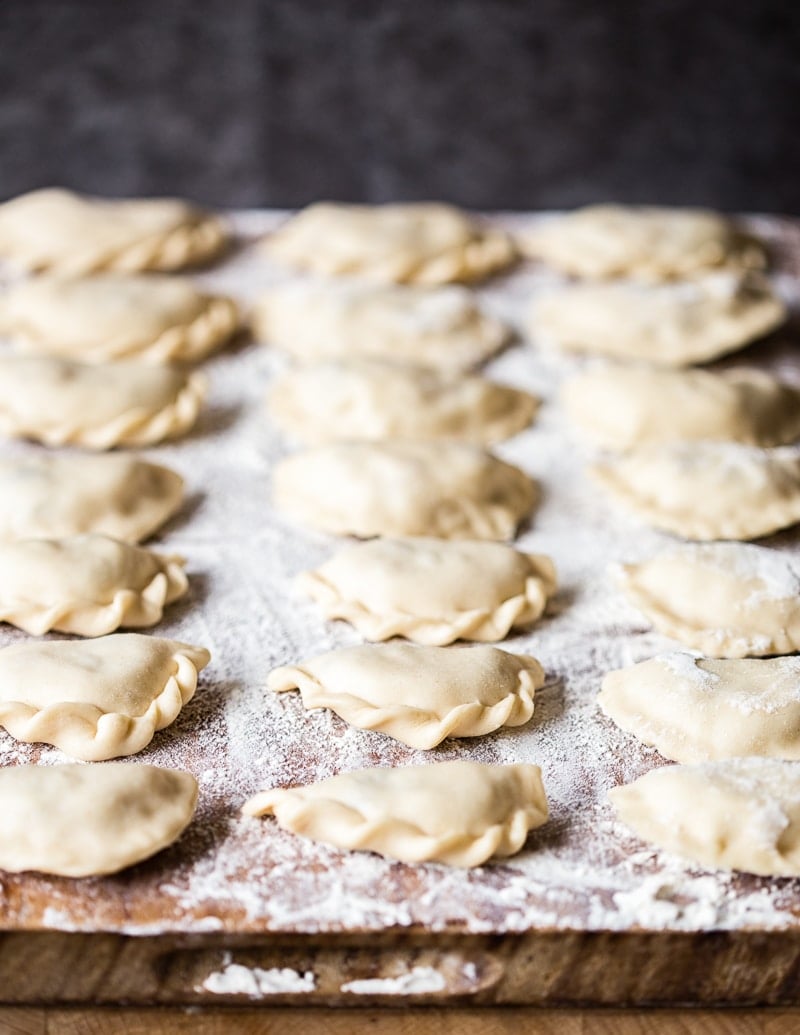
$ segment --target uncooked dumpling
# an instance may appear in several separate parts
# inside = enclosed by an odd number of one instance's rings
[[[300,689],[305,708],[329,708],[350,724],[362,729],[377,730],[418,749],[431,749],[448,737],[473,737],[489,733],[503,726],[517,726],[529,721],[534,709],[533,693],[544,684],[544,673],[538,661],[530,656],[511,654],[494,647],[481,646],[465,649],[389,644],[340,648],[294,665],[281,666],[270,673],[267,686],[277,692]]]
[[[508,235],[473,219],[452,206],[436,203],[361,205],[321,202],[307,207],[266,239],[264,247],[270,257],[281,263],[322,275],[356,274],[376,283],[411,283],[431,285],[479,279],[506,267],[516,259],[516,250]]]
[[[665,757],[685,764],[748,755],[800,760],[800,658],[792,657],[763,659],[704,659],[677,652],[657,657],[622,670],[614,671],[605,676],[597,703],[623,729],[657,750]]]
[[[187,373],[179,369],[126,361],[108,365],[92,365],[50,357],[0,356],[0,434],[33,439],[50,446],[75,445],[100,450],[121,446],[146,446],[183,435],[194,424],[207,388],[206,379],[200,373]]]
[[[0,768],[0,868],[10,872],[34,871],[70,877],[86,877],[115,873],[164,849],[178,838],[193,817],[198,793],[197,782],[191,773],[152,766],[109,763],[98,765],[65,764],[53,766],[23,765]]]
[[[800,876],[800,767],[797,763],[749,756],[689,766],[669,766],[654,770],[630,784],[613,789],[608,794],[621,820],[645,840],[683,856],[708,868],[741,871],[768,876]]]
[[[630,276],[658,280],[690,275],[719,266],[759,268],[765,264],[763,248],[756,242],[744,236],[724,215],[700,209],[602,204],[589,206],[564,215],[542,220],[519,241],[524,253],[545,262],[566,273],[580,277]]]
[[[715,273],[684,283],[649,286],[627,282],[604,284],[579,284],[543,294],[535,303],[531,331],[534,337],[569,350],[599,354],[622,360],[636,360],[667,367],[706,362],[741,348],[775,330],[786,320],[787,310],[765,277],[755,274]]]
[[[0,256],[29,271],[50,271],[65,275],[79,275],[106,270],[130,272],[149,270],[171,271],[205,262],[217,256],[227,244],[227,232],[218,218],[177,199],[135,199],[113,200],[82,195],[63,189],[50,188],[31,192],[0,205]]]
[[[752,369],[740,369],[717,373],[702,370],[670,371],[638,366],[615,365],[592,369],[568,381],[562,392],[562,401],[571,420],[601,447],[623,450],[648,442],[697,439],[722,440],[767,447],[792,443],[800,437],[800,389],[781,382],[765,372]]]
[[[510,629],[529,625],[540,617],[556,587],[555,568],[548,557],[523,553],[503,543],[417,537],[404,539],[375,539],[345,548],[314,571],[302,573],[297,580],[298,587],[318,602],[328,618],[340,618],[352,623],[367,640],[385,640],[397,635],[426,645],[446,645],[459,638],[480,641],[502,640]]]
[[[295,454],[277,464],[274,471],[274,497],[276,505],[294,519],[322,531],[365,538],[382,535],[425,535],[452,538],[506,539],[512,537],[519,522],[532,512],[537,494],[534,482],[520,469],[503,462],[480,448],[461,444],[395,441],[380,443],[349,442],[320,447]]]
[[[11,337],[18,346],[28,352],[51,355],[97,363],[131,359],[154,363],[193,362],[202,359],[232,336],[238,325],[237,307],[230,298],[203,293],[190,279],[174,276],[123,274],[110,273],[80,278],[42,276],[14,283],[0,298],[0,332]]]
[[[269,395],[269,410],[273,419],[293,437],[308,444],[351,439],[376,440],[393,438],[454,440],[488,444],[508,438],[530,424],[538,402],[528,393],[475,376],[444,373],[427,367],[363,359],[347,361],[331,361],[289,371],[275,382]]]
[[[187,593],[188,585],[181,558],[162,555],[106,536],[89,534],[59,539],[32,539],[0,544],[0,621],[8,622],[34,635],[41,635],[52,630],[93,637],[111,633],[121,626],[140,627],[153,625],[161,620],[165,606]]]
[[[529,832],[547,821],[548,807],[538,765],[489,765],[459,760],[427,765],[396,768],[373,768],[344,773],[308,786],[263,791],[247,802],[242,811],[255,817],[273,813],[280,826],[308,838],[351,850],[367,850],[408,862],[436,861],[462,867],[479,866],[492,856],[510,856],[522,848]]]
[[[595,464],[590,470],[595,479],[634,514],[655,527],[690,539],[703,540],[725,539],[746,540],[764,536],[800,521],[800,452],[792,447],[764,450],[740,444],[690,441],[640,446],[624,456]]]
[[[791,557],[775,550],[744,543],[707,543],[672,548],[642,562],[620,565],[619,580],[629,598],[653,623],[658,630],[709,656],[733,658],[792,653],[800,649],[800,575]]]
[[[511,333],[505,325],[482,311],[471,291],[454,285],[435,289],[405,286],[380,287],[361,283],[302,282],[280,284],[257,302],[253,317],[256,337],[290,353],[292,357],[307,364],[327,359],[371,358],[416,363],[447,371],[466,370],[486,360],[508,342]]]
[[[183,479],[172,470],[130,456],[52,455],[23,453],[0,458],[0,541],[36,538],[56,538],[87,532],[101,533],[130,542],[136,542],[149,536],[177,511],[183,498]]]
[[[16,740],[50,743],[72,757],[89,762],[133,754],[148,746],[155,732],[171,724],[196,691],[198,672],[208,664],[211,654],[203,648],[143,634],[115,634],[91,640],[25,642],[0,649],[0,723]]]

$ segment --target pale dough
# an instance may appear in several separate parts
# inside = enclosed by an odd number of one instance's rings
[[[655,280],[692,275],[700,271],[721,266],[760,268],[765,265],[764,251],[759,243],[739,232],[725,216],[708,210],[603,204],[590,206],[542,221],[519,241],[526,255],[543,261],[568,274],[587,278],[631,276]]]
[[[29,438],[50,446],[75,445],[100,451],[117,447],[142,447],[184,435],[195,422],[207,390],[207,380],[202,374],[161,366],[127,361],[111,364],[92,365],[53,357],[0,356],[0,435]]]
[[[268,396],[269,412],[277,424],[294,438],[309,444],[351,439],[375,440],[395,438],[441,439],[490,444],[510,437],[531,424],[538,401],[526,392],[476,376],[442,372],[432,368],[362,358],[348,361],[330,361],[291,370],[276,380]]]
[[[341,648],[271,672],[268,678],[268,689],[278,692],[300,689],[305,708],[329,708],[354,727],[382,732],[414,748],[430,750],[449,737],[471,737],[485,735],[501,727],[522,725],[531,718],[534,708],[534,692],[544,684],[544,671],[537,660],[529,656],[511,654],[494,647],[480,646],[466,649],[402,644],[370,645]]]
[[[85,761],[98,761],[139,752],[151,742],[154,733],[171,724],[195,692],[199,671],[209,663],[210,655],[206,649],[148,635],[130,633],[111,635],[90,640],[33,641],[16,644],[0,649],[0,724],[17,740],[52,744],[66,754]]]
[[[163,198],[111,200],[82,195],[63,189],[52,188],[30,192],[0,205],[0,256],[31,272],[49,271],[72,276],[108,270],[131,272],[149,270],[171,271],[206,262],[218,256],[226,247],[228,234],[221,220],[180,200]]]
[[[52,455],[26,453],[0,458],[0,541],[34,538],[56,538],[86,532],[96,532],[132,542],[147,538],[178,510],[183,498],[183,479],[173,470],[130,456]]]
[[[296,586],[320,604],[326,617],[350,621],[367,640],[385,640],[397,635],[418,643],[443,646],[460,639],[483,641],[502,640],[512,628],[528,626],[543,614],[548,599],[556,590],[556,571],[549,557],[523,553],[504,543],[417,537],[404,539],[376,539],[346,547],[315,570],[300,574]]]
[[[0,544],[0,620],[14,625],[33,635],[42,635],[52,630],[90,637],[111,633],[121,626],[141,627],[154,625],[161,620],[165,606],[184,595],[189,589],[182,558],[162,555],[106,536],[90,534],[59,539],[32,539]]]
[[[355,274],[377,283],[411,283],[431,285],[479,279],[505,268],[516,260],[517,252],[511,238],[503,232],[477,221],[454,207],[438,203],[390,204],[373,206],[322,202],[307,207],[266,239],[264,247],[269,256],[280,263],[322,275]]]
[[[764,450],[740,444],[690,441],[644,445],[619,458],[597,463],[589,470],[592,476],[633,514],[655,527],[689,539],[702,540],[727,539],[742,540],[759,538],[800,521],[800,453],[792,447]]]
[[[672,548],[643,561],[619,566],[619,580],[629,598],[653,623],[659,631],[708,656],[733,658],[792,653],[800,649],[800,574],[791,557],[775,550],[744,543],[705,543]]]
[[[227,297],[205,294],[189,279],[176,276],[107,273],[83,278],[42,276],[14,283],[0,298],[0,331],[27,352],[51,355],[97,363],[134,359],[149,363],[193,362],[201,360],[231,337],[240,324],[236,304]]]
[[[638,360],[666,367],[703,363],[740,348],[768,334],[784,323],[788,312],[766,278],[757,274],[715,273],[690,282],[651,286],[625,282],[605,284],[579,284],[546,293],[536,301],[529,330],[534,338],[570,350],[598,354],[621,360]]]
[[[651,771],[631,784],[613,789],[608,794],[621,820],[642,838],[710,869],[736,870],[767,876],[800,876],[800,767],[797,763],[771,759],[749,757],[723,760],[690,766],[668,766]]]
[[[9,872],[33,871],[70,877],[86,877],[115,873],[155,854],[177,840],[194,815],[198,792],[197,783],[191,773],[145,765],[109,763],[98,765],[65,764],[52,766],[24,765],[0,767],[0,868]]]
[[[760,756],[800,760],[800,661],[797,657],[761,659],[704,659],[676,651],[606,675],[598,699],[601,709],[622,728],[669,759],[687,764],[743,756]]]
[[[492,856],[509,856],[522,849],[529,831],[544,824],[548,817],[548,807],[538,765],[489,765],[459,760],[427,765],[393,768],[373,768],[344,773],[304,787],[267,790],[251,798],[242,809],[248,816],[274,815],[281,827],[311,839],[349,850],[367,850],[411,863],[436,861],[462,867],[479,866]]]
[[[737,369],[719,373],[700,370],[670,371],[637,366],[613,366],[590,369],[567,382],[562,391],[562,401],[571,420],[601,447],[623,450],[648,442],[695,439],[724,440],[766,447],[792,443],[800,437],[800,389],[781,382],[769,374],[756,369]]]
[[[536,484],[520,469],[503,462],[478,447],[448,443],[393,441],[380,443],[349,442],[319,447],[292,455],[274,467],[274,504],[291,518],[322,531],[365,538],[384,535],[429,535],[447,538],[509,539],[537,502]]]
[[[418,363],[444,370],[466,370],[488,359],[510,340],[510,328],[481,310],[472,292],[458,285],[434,289],[405,286],[380,287],[358,283],[301,282],[282,283],[259,300],[252,317],[256,337],[287,352],[298,361],[311,363],[326,359],[349,359],[363,357]]]

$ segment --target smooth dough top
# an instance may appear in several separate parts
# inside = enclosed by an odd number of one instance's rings
[[[67,764],[52,766],[24,765],[0,768],[0,868],[10,872],[34,871],[71,877],[84,877],[115,873],[162,850],[178,838],[193,817],[198,793],[197,782],[190,773],[146,765],[107,763],[96,765]]]
[[[239,322],[237,307],[231,299],[205,294],[188,278],[167,275],[107,273],[86,277],[41,276],[12,284],[0,298],[0,332],[9,335],[23,350],[100,363],[130,358],[148,362],[192,362],[203,358],[233,334]]]
[[[653,770],[631,784],[615,788],[608,794],[621,820],[643,838],[709,868],[740,871],[768,876],[800,876],[800,764],[768,758],[745,757],[687,766],[669,766]]]
[[[508,856],[520,850],[529,831],[545,823],[549,811],[538,765],[489,765],[463,760],[396,768],[374,768],[347,772],[308,786],[263,791],[245,804],[243,812],[256,816],[274,814],[280,826],[307,837],[346,849],[368,850],[409,862],[437,861],[461,867],[479,866],[492,856]]]
[[[374,206],[321,202],[309,206],[268,237],[264,246],[271,257],[290,266],[325,275],[356,274],[377,283],[413,283],[430,285],[479,279],[506,267],[516,259],[517,253],[511,238],[502,231],[485,226],[454,207],[439,203],[393,204]]]
[[[0,205],[0,256],[32,272],[51,271],[69,275],[78,275],[105,270],[132,272],[143,270],[171,271],[207,261],[217,256],[227,244],[227,233],[220,219],[177,199],[137,199],[111,200],[81,195],[64,189],[50,188],[27,193]]]
[[[765,265],[764,250],[758,243],[742,235],[725,216],[708,210],[608,204],[590,206],[542,221],[519,242],[524,253],[547,263],[568,274],[583,277],[633,276],[657,280],[691,275],[699,271],[721,266],[761,268]]]
[[[335,534],[350,534],[365,538],[382,535],[430,535],[449,538],[511,539],[520,521],[532,511],[537,498],[536,484],[520,469],[503,462],[478,447],[453,443],[392,440],[380,443],[350,442],[318,447],[295,454],[277,464],[274,471],[274,497],[276,505],[292,517],[312,527]]]
[[[253,321],[257,337],[290,353],[292,357],[302,362],[363,357],[417,363],[445,370],[465,370],[486,360],[508,342],[511,332],[506,325],[481,310],[472,292],[458,285],[435,288],[404,286],[378,286],[356,282],[326,282],[303,281],[281,284],[262,297],[254,308]]]

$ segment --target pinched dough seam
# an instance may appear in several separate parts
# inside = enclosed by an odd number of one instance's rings
[[[107,712],[93,704],[67,701],[41,708],[19,701],[0,701],[0,724],[13,738],[28,743],[42,742],[53,745],[71,757],[86,761],[101,761],[137,753],[149,744],[155,732],[169,725],[195,693],[198,679],[198,668],[186,654],[176,653],[170,658],[177,668],[142,715],[132,716],[116,712]]]
[[[458,831],[436,835],[428,833],[421,827],[389,816],[372,819],[332,798],[305,799],[301,790],[275,789],[259,793],[247,802],[242,811],[251,816],[274,815],[280,825],[292,832],[348,850],[367,850],[410,862],[438,861],[461,867],[479,866],[493,855],[508,857],[521,849],[530,831],[546,821],[547,815],[532,802],[525,808],[514,808],[504,822],[492,825],[478,836]]]
[[[35,418],[29,423],[14,414],[0,412],[0,434],[12,437],[29,437],[49,446],[76,445],[98,450],[105,450],[120,446],[147,446],[184,434],[196,421],[208,384],[204,375],[192,372],[173,400],[155,413],[145,407],[133,407],[100,425],[88,426],[82,422],[91,419],[91,414],[79,414],[73,419],[63,418],[59,424],[51,417],[52,422],[45,426],[38,426]]]
[[[126,588],[115,591],[113,598],[108,603],[78,600],[49,605],[29,600],[3,603],[0,585],[0,621],[9,623],[32,635],[42,635],[52,630],[88,637],[101,636],[112,632],[121,626],[142,627],[155,625],[161,620],[165,606],[184,595],[188,588],[188,580],[183,570],[184,561],[179,557],[159,558],[164,566],[146,585],[139,589]]]

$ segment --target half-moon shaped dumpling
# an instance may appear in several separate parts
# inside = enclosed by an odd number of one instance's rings
[[[263,297],[254,309],[253,320],[257,337],[290,353],[294,359],[309,363],[330,359],[370,358],[415,363],[447,371],[469,369],[489,358],[510,340],[510,331],[504,324],[483,312],[471,291],[453,285],[436,289],[402,286],[379,287],[361,283],[304,282],[280,284]]]
[[[800,760],[800,659],[794,657],[763,659],[703,659],[676,651],[606,675],[598,699],[601,709],[622,728],[669,759],[690,763],[750,755]]]
[[[700,271],[722,266],[760,268],[765,265],[764,250],[755,240],[745,237],[724,215],[701,209],[601,204],[584,207],[567,214],[542,220],[519,241],[524,253],[571,275],[596,278],[626,276],[655,280],[692,275]]]
[[[749,368],[717,373],[700,370],[674,371],[635,366],[614,365],[590,370],[568,381],[562,392],[562,401],[571,420],[601,447],[623,450],[645,443],[675,440],[725,440],[766,447],[792,443],[800,437],[800,389],[781,382],[765,372]]]
[[[188,825],[194,813],[198,792],[197,783],[191,773],[145,765],[131,765],[119,762],[88,766],[79,764],[6,766],[0,769],[0,868],[10,872],[34,871],[70,877],[86,877],[115,873],[153,855],[174,842]]]
[[[182,558],[162,555],[103,535],[89,534],[59,539],[32,539],[0,544],[0,620],[14,625],[34,635],[41,635],[51,630],[91,637],[111,633],[121,626],[140,627],[155,625],[162,619],[164,607],[186,593],[188,586]]]
[[[50,455],[25,453],[0,458],[0,541],[34,538],[57,538],[87,532],[101,533],[130,542],[136,542],[149,536],[177,511],[183,496],[183,479],[172,470],[130,456]]]
[[[207,649],[143,634],[113,634],[91,640],[69,640],[25,642],[0,649],[0,724],[18,741],[50,743],[72,757],[90,762],[137,753],[149,744],[155,732],[171,724],[195,692],[199,672],[211,660]]]
[[[536,484],[521,469],[501,461],[482,449],[470,445],[413,441],[391,441],[379,443],[350,442],[318,447],[292,455],[274,467],[274,497],[277,506],[293,518],[322,531],[365,538],[384,535],[423,535],[451,538],[511,539],[520,521],[531,513],[537,498]]]
[[[690,766],[667,766],[652,771],[630,784],[609,791],[609,797],[621,820],[642,838],[708,868],[741,871],[767,876],[800,876],[800,764],[780,760],[749,757],[730,759]]]
[[[765,450],[739,444],[702,441],[646,444],[621,457],[597,463],[589,470],[593,477],[631,512],[654,527],[689,539],[704,540],[724,539],[745,540],[764,536],[800,521],[800,452],[792,447]]]
[[[482,641],[501,641],[512,628],[527,626],[540,617],[556,587],[556,570],[548,557],[521,552],[504,543],[418,537],[405,539],[376,539],[346,547],[314,571],[302,573],[297,580],[298,587],[321,605],[326,617],[350,621],[367,640],[385,640],[397,635],[426,645],[446,645],[458,639]]]
[[[504,726],[518,726],[528,721],[534,712],[533,692],[544,684],[544,674],[540,663],[530,656],[511,654],[494,647],[482,646],[465,649],[389,644],[340,648],[293,665],[279,667],[270,673],[267,686],[276,693],[299,689],[306,709],[329,708],[351,725],[384,733],[416,749],[432,749],[447,737],[481,736]]]
[[[264,247],[270,257],[283,264],[322,275],[355,274],[377,283],[411,283],[432,285],[479,279],[506,267],[516,259],[517,252],[509,236],[470,217],[456,208],[440,203],[361,205],[322,202],[308,206],[267,238]]]
[[[11,337],[25,351],[96,363],[133,359],[151,363],[194,362],[202,359],[234,334],[239,320],[236,305],[230,298],[205,294],[187,277],[111,273],[82,278],[43,276],[17,282],[0,296],[0,332]]]
[[[541,826],[548,819],[548,807],[538,765],[489,765],[463,760],[397,768],[373,768],[343,773],[308,786],[264,791],[249,800],[242,810],[253,817],[273,813],[281,827],[316,841],[351,850],[367,850],[408,862],[436,861],[462,867],[479,866],[492,856],[510,856],[521,849],[530,830]]]
[[[108,365],[93,365],[49,357],[0,356],[0,433],[8,436],[30,438],[51,446],[74,445],[100,450],[123,446],[146,446],[185,434],[196,420],[207,386],[206,378],[198,373],[187,373],[178,369],[126,361]]]
[[[82,195],[63,189],[52,188],[30,192],[0,205],[0,256],[29,271],[51,271],[67,275],[79,275],[104,270],[131,272],[149,270],[171,271],[205,262],[216,257],[226,246],[228,235],[220,219],[175,198],[112,200]]]
[[[375,440],[395,438],[466,441],[487,445],[510,437],[530,424],[538,401],[528,393],[478,376],[450,374],[431,368],[382,361],[361,359],[350,361],[331,361],[291,370],[276,381],[269,394],[269,412],[278,425],[299,441],[314,443],[352,439]]]
[[[536,302],[531,330],[532,334],[569,350],[599,354],[621,360],[637,360],[668,367],[702,363],[741,348],[775,330],[786,320],[786,308],[763,275],[718,273],[687,283],[646,286],[627,282],[606,284],[579,284],[545,294]]]
[[[800,574],[789,556],[771,549],[743,543],[707,543],[673,548],[644,561],[619,566],[619,580],[629,598],[653,623],[658,630],[711,657],[741,657],[791,653],[800,649]]]

